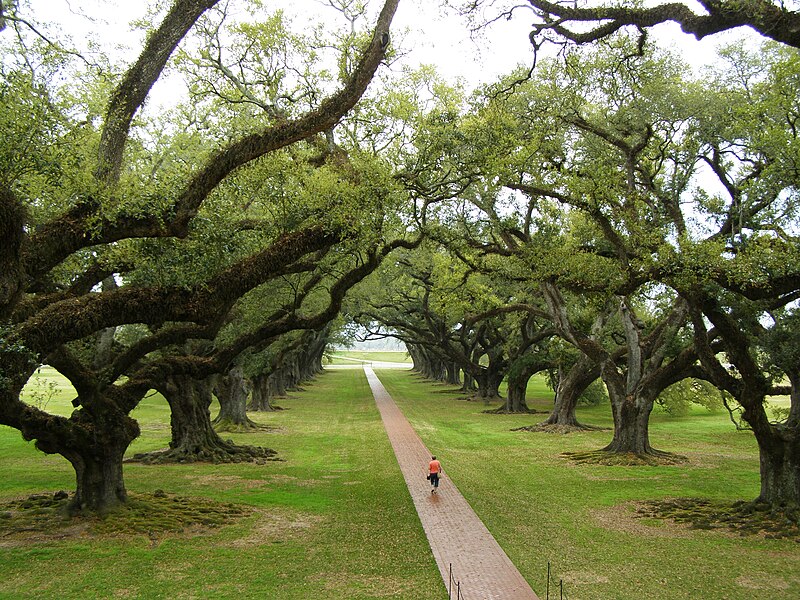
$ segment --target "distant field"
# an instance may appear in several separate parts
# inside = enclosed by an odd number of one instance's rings
[[[335,351],[326,356],[325,364],[341,365],[359,363],[382,362],[388,362],[405,363],[411,365],[412,361],[407,352],[403,351]]]

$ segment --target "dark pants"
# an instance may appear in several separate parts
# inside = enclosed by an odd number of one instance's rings
[[[438,488],[439,482],[439,477],[438,473],[431,473],[430,476],[430,481],[432,486]]]

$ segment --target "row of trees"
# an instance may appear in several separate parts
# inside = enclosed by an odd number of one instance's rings
[[[800,332],[796,329],[800,279],[798,268],[798,214],[800,59],[796,51],[772,43],[754,53],[737,44],[724,51],[715,70],[693,79],[677,57],[643,45],[639,38],[618,35],[598,46],[575,48],[555,60],[540,60],[533,72],[519,71],[483,91],[463,114],[439,121],[430,135],[451,140],[440,160],[473,181],[456,203],[437,203],[428,232],[440,244],[425,257],[396,262],[386,275],[394,284],[385,298],[368,302],[361,318],[398,331],[424,374],[456,384],[461,370],[467,386],[476,381],[481,397],[495,396],[499,380],[508,375],[509,393],[504,410],[526,410],[523,387],[532,373],[547,370],[556,374],[556,406],[548,422],[575,425],[575,399],[598,375],[607,388],[615,421],[612,442],[599,452],[664,456],[650,445],[648,426],[653,405],[674,385],[698,379],[712,384],[738,409],[758,441],[761,458],[761,501],[797,504],[800,499],[800,394],[797,375]],[[771,395],[790,395],[791,409],[785,419],[773,419],[765,405]]]
[[[172,408],[171,459],[269,456],[269,449],[237,448],[223,442],[212,428],[208,409],[214,387],[222,407],[218,425],[244,423],[244,379],[252,379],[254,408],[268,408],[269,385],[280,387],[319,368],[325,328],[336,316],[347,291],[374,270],[393,249],[418,243],[399,206],[407,196],[391,177],[391,165],[359,144],[338,144],[333,129],[357,103],[388,54],[390,26],[398,1],[386,0],[367,31],[347,2],[338,7],[346,27],[339,31],[294,34],[284,14],[258,14],[239,22],[228,13],[230,5],[212,0],[178,0],[161,14],[155,14],[140,56],[123,70],[76,55],[32,24],[22,5],[5,3],[1,100],[0,210],[3,240],[0,276],[0,360],[0,423],[16,428],[41,451],[64,456],[76,470],[77,488],[71,504],[74,511],[104,511],[127,500],[121,461],[140,428],[129,414],[151,388],[162,392]],[[20,400],[20,392],[33,371],[46,362],[68,377],[78,393],[70,417],[56,416]],[[189,96],[158,115],[146,110],[145,103],[154,86],[171,69],[183,73]],[[366,128],[355,120],[346,129],[355,139]],[[373,210],[376,197],[387,209]]]
[[[796,50],[773,45],[752,56],[741,47],[728,49],[718,74],[696,81],[678,61],[615,27],[594,32],[602,43],[582,49],[564,45],[558,60],[539,60],[535,70],[520,70],[466,98],[463,90],[440,82],[430,68],[394,74],[378,68],[393,56],[388,30],[399,0],[385,0],[366,31],[361,2],[331,2],[344,27],[293,30],[286,16],[243,1],[253,16],[237,21],[229,5],[212,0],[178,0],[154,15],[141,55],[131,65],[116,70],[108,57],[96,63],[61,46],[28,19],[21,3],[3,3],[0,171],[0,367],[0,423],[16,428],[42,451],[63,455],[76,469],[75,511],[102,511],[126,501],[121,459],[139,429],[129,414],[151,388],[161,391],[172,409],[171,459],[265,457],[270,450],[229,446],[213,431],[208,410],[214,388],[222,406],[217,425],[247,426],[245,390],[252,386],[251,409],[268,409],[270,390],[318,370],[327,329],[344,307],[354,320],[382,323],[400,332],[421,368],[491,399],[507,377],[510,393],[503,410],[526,410],[524,391],[531,374],[548,369],[557,383],[557,403],[549,422],[576,426],[574,406],[583,389],[599,376],[608,390],[615,418],[614,439],[604,451],[660,455],[649,444],[648,423],[653,404],[668,387],[689,377],[709,381],[736,401],[760,444],[764,501],[800,503],[800,406],[795,303],[799,294],[797,210],[799,61]],[[36,368],[46,362],[68,377],[78,392],[71,417],[56,416],[20,400],[20,391]],[[168,72],[182,73],[189,95],[160,114],[148,111],[147,98]],[[536,48],[551,34],[571,39],[563,24],[580,13],[564,15],[543,4],[532,40]],[[791,393],[792,408],[786,421],[771,423],[763,401],[775,393]]]

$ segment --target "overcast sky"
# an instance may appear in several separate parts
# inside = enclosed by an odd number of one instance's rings
[[[504,21],[490,29],[485,37],[472,41],[465,21],[456,15],[443,13],[435,0],[401,0],[392,27],[398,41],[404,37],[405,60],[411,64],[428,63],[437,65],[441,74],[449,78],[464,77],[471,82],[484,81],[511,69],[518,63],[529,63],[532,54],[527,36],[530,28],[524,19],[518,18],[511,22]],[[31,0],[40,19],[63,24],[57,31],[73,33],[75,45],[84,50],[87,42],[84,32],[93,30],[95,36],[107,47],[124,46],[134,57],[141,46],[142,32],[131,32],[129,23],[145,15],[147,2],[132,2],[128,0]],[[308,14],[320,15],[333,14],[332,10],[324,6],[322,0],[266,0],[263,5],[268,13],[281,6],[298,23],[303,23]],[[376,12],[382,4],[382,0],[370,0],[370,5]]]
[[[470,87],[495,79],[498,75],[509,72],[519,64],[530,65],[533,55],[528,39],[533,18],[527,10],[517,10],[512,21],[500,20],[475,39],[471,39],[468,25],[463,18],[443,12],[437,0],[401,0],[392,27],[394,38],[406,53],[402,60],[407,65],[434,64],[440,74],[450,79],[462,76]],[[75,45],[86,52],[87,32],[91,30],[106,50],[120,48],[129,62],[139,54],[143,38],[142,31],[131,32],[131,22],[144,16],[149,2],[133,2],[129,0],[30,0],[39,12],[39,19],[59,23],[56,32],[72,32]],[[732,35],[711,37],[700,43],[683,33],[675,24],[656,26],[652,35],[661,44],[680,49],[685,60],[695,65],[712,62],[716,45],[737,36],[746,35],[743,29]],[[263,0],[264,10],[270,12],[281,7],[301,26],[308,21],[310,15],[336,15],[324,5],[326,0]],[[369,0],[374,14],[380,9],[383,0]],[[244,6],[241,0],[230,0],[232,8]],[[162,0],[158,4],[166,8],[167,2]]]

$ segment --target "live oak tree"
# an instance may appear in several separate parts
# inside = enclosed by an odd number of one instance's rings
[[[320,328],[338,311],[344,292],[372,270],[394,246],[382,246],[378,238],[365,246],[357,265],[339,273],[329,289],[329,301],[318,313],[295,312],[244,333],[225,345],[216,345],[211,356],[187,358],[164,350],[191,340],[213,340],[239,299],[271,279],[290,273],[313,271],[315,253],[329,251],[355,234],[342,226],[344,219],[325,225],[319,221],[325,205],[309,212],[303,220],[288,224],[277,223],[242,255],[237,255],[208,276],[153,285],[129,284],[105,291],[95,286],[110,275],[132,274],[142,263],[130,265],[129,257],[141,256],[136,240],[190,239],[207,201],[220,193],[232,177],[258,166],[260,159],[332,128],[361,97],[385,55],[397,0],[387,0],[341,86],[288,115],[263,113],[244,130],[209,116],[187,136],[177,127],[148,137],[139,126],[148,119],[142,108],[170,58],[205,13],[218,3],[213,0],[176,0],[149,35],[140,56],[119,74],[67,71],[72,87],[60,89],[43,75],[68,61],[58,47],[40,39],[38,55],[29,47],[13,49],[18,61],[3,62],[3,116],[18,115],[21,120],[9,125],[21,134],[3,138],[3,160],[15,167],[4,171],[0,194],[3,233],[0,313],[5,318],[0,351],[0,423],[16,428],[42,452],[62,454],[75,468],[77,485],[71,508],[77,511],[103,511],[126,501],[121,458],[139,431],[129,414],[147,391],[172,376],[191,376],[195,381],[222,370],[245,349],[296,328]],[[34,369],[43,362],[56,363],[77,389],[76,410],[68,417],[55,416],[19,400],[20,391]],[[149,330],[98,371],[88,367],[85,341],[103,330],[137,324]],[[6,47],[26,37],[25,22],[9,9],[3,34]],[[9,23],[23,33],[19,38],[9,37]],[[113,90],[103,86],[106,74],[114,78]],[[201,133],[208,133],[207,141],[199,143]]]
[[[695,349],[702,357],[703,375],[739,400],[758,440],[761,454],[762,498],[768,502],[797,504],[796,429],[783,423],[771,424],[764,407],[765,396],[778,390],[767,375],[778,368],[763,359],[770,354],[758,349],[767,322],[779,323],[769,315],[793,304],[795,290],[790,267],[796,247],[796,108],[797,90],[786,84],[797,79],[792,74],[800,41],[799,13],[781,2],[758,0],[743,2],[702,2],[703,15],[678,2],[646,7],[632,3],[612,5],[602,2],[580,4],[542,0],[506,4],[479,1],[462,3],[469,11],[484,6],[502,7],[496,16],[509,16],[519,10],[531,9],[537,17],[530,38],[536,52],[548,41],[560,45],[568,64],[574,46],[599,42],[618,49],[619,65],[624,68],[633,57],[646,55],[649,27],[672,20],[698,39],[743,26],[790,48],[782,60],[764,65],[764,57],[779,52],[774,48],[760,48],[761,58],[754,61],[739,50],[726,51],[732,59],[728,72],[712,86],[698,86],[690,119],[677,123],[676,133],[690,133],[695,125],[703,122],[704,136],[675,136],[677,153],[661,165],[672,164],[673,200],[662,203],[674,225],[663,250],[676,245],[680,250],[652,254],[664,269],[655,269],[653,278],[677,291],[690,306],[695,334]],[[698,158],[713,172],[712,183],[685,185],[699,171]],[[639,32],[635,47],[616,45],[619,32]],[[613,136],[607,140],[622,149],[626,140]],[[757,267],[759,259],[770,265],[777,258],[781,267]],[[609,132],[601,128],[595,132],[601,138]],[[530,75],[522,74],[515,79],[523,81]],[[691,208],[684,202],[691,197]]]
[[[800,63],[796,51],[771,46],[754,55],[735,48],[728,52],[729,65],[721,64],[715,87],[705,95],[707,109],[696,124],[701,155],[722,187],[717,196],[703,197],[698,210],[715,215],[717,225],[706,239],[685,239],[681,245],[681,256],[672,256],[673,273],[667,280],[691,302],[697,349],[713,383],[731,395],[743,409],[742,418],[751,428],[759,446],[761,479],[760,499],[773,505],[800,505],[800,437],[797,425],[797,395],[790,394],[791,408],[783,418],[771,420],[765,401],[769,395],[789,392],[781,383],[794,380],[795,363],[790,358],[796,348],[796,302],[800,295],[800,275],[797,268],[798,240],[798,134],[797,125]]]
[[[581,136],[607,148],[605,157],[625,157],[615,169],[599,168],[593,177],[588,162],[575,171],[570,153],[566,161],[556,154],[557,168],[529,173],[532,179],[513,185],[528,194],[548,196],[578,209],[591,218],[602,233],[592,251],[627,265],[620,280],[624,286],[649,284],[675,295],[672,305],[687,315],[680,339],[693,336],[693,347],[686,346],[673,360],[687,360],[690,373],[709,380],[736,399],[760,446],[762,491],[759,498],[772,504],[797,504],[797,438],[794,426],[770,421],[765,405],[766,396],[779,392],[774,373],[789,376],[764,347],[772,331],[781,327],[798,294],[796,266],[797,238],[797,52],[768,45],[751,57],[738,46],[726,50],[716,79],[684,85],[680,90],[667,84],[656,95],[633,104],[607,102],[607,115],[568,114],[565,120]],[[626,319],[625,339],[641,330],[636,318]],[[608,80],[617,90],[625,80],[624,69]],[[642,92],[659,81],[657,77],[642,78]],[[618,182],[618,205],[607,192]],[[588,183],[580,197],[574,195],[581,181]],[[635,345],[628,344],[626,360],[630,362]],[[632,197],[624,192],[626,185],[637,191]],[[688,362],[691,352],[701,359]]]
[[[676,135],[686,118],[687,101],[669,88],[678,75],[675,65],[667,59],[630,57],[620,68],[615,52],[573,53],[563,68],[558,60],[542,64],[529,81],[497,85],[498,92],[489,89],[483,117],[495,140],[492,163],[487,163],[487,176],[500,183],[494,194],[485,194],[474,203],[493,227],[494,241],[487,248],[518,263],[513,273],[539,285],[559,334],[598,365],[612,402],[615,424],[614,437],[605,452],[659,455],[649,443],[648,422],[656,397],[664,389],[694,371],[696,359],[691,336],[686,334],[689,311],[686,301],[676,294],[661,294],[665,304],[653,310],[643,300],[653,292],[654,266],[660,245],[671,236],[673,202],[688,188]],[[577,326],[573,306],[596,306],[592,328]],[[519,195],[503,194],[501,186]]]

